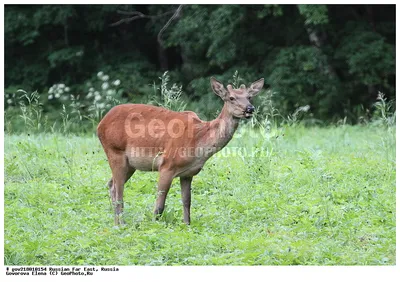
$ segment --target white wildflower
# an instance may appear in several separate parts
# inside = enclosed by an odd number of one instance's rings
[[[94,95],[99,96],[100,95],[99,91],[95,91],[94,94]]]
[[[91,98],[93,95],[92,91],[91,93],[90,91],[86,97],[89,98]]]
[[[101,100],[101,96],[95,96],[94,100],[95,98],[95,101],[97,101]]]
[[[109,77],[108,75],[104,75],[101,79],[104,81],[108,81]]]
[[[97,73],[97,77],[99,77],[99,78],[103,76],[103,72],[101,71]]]
[[[104,90],[108,89],[109,84],[107,83],[109,82],[104,82],[102,85],[102,89]]]
[[[88,90],[91,92],[95,91],[94,90],[94,88],[92,87]]]
[[[113,95],[114,91],[112,89],[108,89],[110,90],[107,90],[107,95],[111,95],[109,96]]]
[[[48,99],[50,100],[53,99],[53,95],[48,95]]]
[[[13,103],[12,102],[12,99],[8,99],[7,102],[9,104]]]
[[[112,83],[116,86],[120,85],[121,81],[118,79],[116,80]]]
[[[50,94],[52,94],[54,90],[53,86],[51,87],[50,88],[48,92]]]
[[[64,88],[65,86],[65,84],[59,84],[59,86],[58,84],[59,88]]]
[[[69,92],[70,88],[68,87],[66,87],[65,90],[67,92]]]
[[[55,95],[55,98],[59,98],[60,96],[59,92],[58,94],[57,92]]]
[[[105,107],[105,104],[104,103],[100,103],[99,105],[98,103],[98,107],[101,109]]]

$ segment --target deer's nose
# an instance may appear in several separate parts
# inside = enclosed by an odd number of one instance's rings
[[[256,108],[252,105],[248,105],[246,108],[246,112],[249,113],[253,113],[255,109]]]

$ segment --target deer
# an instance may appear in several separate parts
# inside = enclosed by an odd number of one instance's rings
[[[159,175],[156,200],[153,212],[155,219],[159,219],[164,211],[167,194],[174,178],[180,177],[181,194],[183,209],[183,223],[190,225],[191,191],[192,178],[199,173],[208,159],[227,145],[232,138],[241,120],[251,118],[256,108],[252,105],[252,98],[262,90],[265,80],[262,78],[252,83],[247,88],[243,83],[239,88],[235,88],[230,84],[225,88],[223,84],[212,76],[210,80],[213,92],[223,100],[224,104],[220,113],[216,119],[209,121],[202,121],[195,112],[189,111],[176,112],[165,108],[146,104],[121,104],[113,107],[100,121],[97,128],[97,135],[104,150],[113,176],[107,183],[114,210],[114,221],[115,225],[125,224],[122,214],[124,206],[123,201],[124,185],[129,180],[136,170],[143,171],[157,171]]]

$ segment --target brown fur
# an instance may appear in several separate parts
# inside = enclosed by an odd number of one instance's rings
[[[175,112],[164,108],[141,104],[124,104],[116,106],[109,111],[98,125],[97,133],[108,159],[112,172],[112,177],[108,184],[112,200],[115,207],[115,225],[123,222],[120,216],[123,210],[123,196],[124,184],[136,170],[149,171],[158,171],[160,174],[158,186],[158,193],[154,211],[155,215],[160,215],[164,211],[165,200],[173,178],[180,177],[184,217],[184,222],[189,225],[190,221],[191,183],[192,177],[200,172],[205,162],[214,154],[225,146],[231,139],[238,125],[240,118],[250,117],[252,113],[246,112],[247,107],[252,106],[249,99],[260,91],[263,85],[263,79],[256,81],[247,90],[243,84],[239,89],[233,89],[229,84],[226,90],[220,82],[212,78],[211,85],[215,93],[224,100],[224,105],[220,114],[215,120],[202,122],[194,112],[187,111],[181,112]]]

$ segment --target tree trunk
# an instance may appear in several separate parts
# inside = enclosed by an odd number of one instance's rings
[[[321,56],[323,59],[323,65],[320,66],[324,73],[328,74],[331,78],[337,79],[338,78],[337,74],[335,70],[330,63],[327,55],[322,51],[322,47],[324,46],[327,36],[325,32],[319,32],[316,27],[308,26],[306,28],[309,38],[310,42]]]
[[[366,12],[368,21],[372,28],[375,33],[376,31],[376,27],[374,18],[374,14],[373,7],[370,5],[365,5]]]
[[[368,86],[368,92],[369,98],[370,96],[373,101],[376,100],[377,95],[378,93],[375,86],[370,84]]]
[[[158,58],[161,70],[164,71],[168,70],[168,57],[166,53],[166,51],[162,45],[158,42],[157,41],[158,57]]]
[[[69,46],[69,42],[68,31],[68,25],[67,20],[66,18],[64,25],[64,41],[66,46]]]

